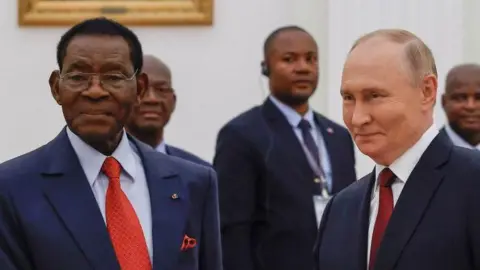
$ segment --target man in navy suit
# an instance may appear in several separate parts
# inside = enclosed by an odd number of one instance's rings
[[[138,270],[157,269],[166,270],[189,269],[222,270],[219,230],[216,176],[212,169],[159,153],[126,134],[124,125],[133,107],[147,86],[147,77],[142,72],[142,48],[135,34],[122,25],[104,18],[95,18],[76,25],[64,34],[56,48],[59,70],[52,72],[50,79],[51,92],[56,102],[61,106],[67,125],[58,136],[44,146],[0,165],[0,270],[65,270],[107,269]]]
[[[353,142],[346,129],[313,111],[307,102],[317,86],[318,76],[317,45],[314,39],[304,30],[295,26],[288,26],[277,29],[266,39],[264,47],[265,60],[262,64],[262,72],[269,80],[271,94],[261,106],[254,107],[231,120],[220,131],[218,135],[214,165],[219,177],[219,189],[224,266],[225,270],[272,270],[313,269],[314,263],[312,254],[317,230],[317,223],[328,198],[356,180]]]
[[[440,134],[434,124],[433,114],[437,93],[437,70],[432,53],[423,41],[408,31],[396,29],[383,29],[364,35],[353,45],[344,66],[341,87],[344,120],[360,150],[374,160],[376,164],[372,173],[359,180],[331,198],[324,212],[319,231],[315,253],[318,270],[356,269],[395,270],[430,269],[441,270],[469,270],[480,269],[480,155],[475,151],[454,146],[445,134]]]
[[[148,76],[149,86],[138,105],[134,109],[126,126],[128,132],[141,141],[151,146],[160,152],[170,155],[175,156],[206,166],[212,165],[193,154],[179,148],[166,144],[164,140],[164,130],[176,106],[176,96],[172,84],[172,78],[170,69],[166,64],[156,57],[151,55],[145,55],[143,59],[144,66],[142,71]]]

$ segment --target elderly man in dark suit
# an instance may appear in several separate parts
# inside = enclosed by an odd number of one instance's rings
[[[159,153],[124,132],[124,125],[134,105],[147,86],[146,75],[142,73],[142,50],[140,42],[132,31],[118,23],[104,18],[96,18],[79,23],[65,33],[58,44],[57,56],[59,69],[51,73],[50,84],[53,98],[61,106],[67,125],[55,139],[37,149],[0,165],[0,270],[85,270],[89,269],[128,270],[200,270],[222,270],[221,257],[216,176],[213,169]]]
[[[359,270],[401,270],[424,269],[447,270],[480,270],[480,154],[476,151],[454,146],[445,134],[440,134],[434,124],[433,114],[437,93],[437,72],[434,58],[431,51],[423,41],[408,31],[396,29],[383,29],[365,35],[354,44],[344,65],[341,88],[344,120],[360,150],[374,160],[376,164],[371,173],[332,197],[324,212],[319,231],[315,254],[318,270],[354,269]]]

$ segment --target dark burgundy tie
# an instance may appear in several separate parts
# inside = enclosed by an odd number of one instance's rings
[[[376,260],[376,256],[382,239],[387,226],[394,207],[392,190],[391,187],[395,179],[395,175],[393,173],[389,168],[385,168],[379,175],[379,203],[378,212],[375,223],[372,237],[371,244],[369,263],[369,268],[370,270],[374,269],[374,265]]]

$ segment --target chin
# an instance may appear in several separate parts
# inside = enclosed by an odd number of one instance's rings
[[[148,132],[148,133],[152,132],[156,132],[161,129],[162,129],[162,124],[156,123],[142,123],[144,124],[137,125],[136,131],[137,130],[141,132]]]
[[[379,145],[372,142],[367,142],[369,143],[356,143],[357,146],[360,151],[364,154],[372,158],[379,155],[380,152],[381,154],[381,148]]]
[[[98,143],[105,142],[110,140],[118,134],[121,130],[122,129],[118,130],[112,127],[100,126],[82,126],[75,128],[75,133],[83,140],[88,143]]]
[[[293,91],[294,96],[295,96],[299,98],[309,98],[313,93],[313,89],[309,88],[294,88]]]

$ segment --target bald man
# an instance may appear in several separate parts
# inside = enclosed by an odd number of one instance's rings
[[[337,270],[341,269],[370,270],[475,270],[480,269],[480,152],[454,146],[447,136],[440,134],[434,124],[433,115],[437,94],[437,70],[432,52],[422,40],[408,31],[396,29],[384,29],[369,33],[359,39],[353,46],[344,65],[341,83],[341,95],[343,99],[343,115],[344,121],[360,151],[376,162],[373,171],[332,197],[324,212],[319,230],[315,254],[317,258],[317,270]]]
[[[447,75],[445,87],[445,92],[442,98],[442,105],[448,120],[446,126],[440,131],[447,134],[455,145],[472,149],[480,150],[480,65],[476,64],[462,64],[451,69]]]
[[[164,129],[171,117],[176,105],[176,96],[172,84],[172,78],[170,69],[166,64],[156,57],[151,55],[145,55],[143,61],[143,72],[148,76],[149,86],[142,98],[140,103],[135,107],[126,126],[128,132],[138,139],[154,148],[158,151],[168,155],[176,156],[189,161],[210,167],[211,165],[197,156],[179,148],[166,144],[164,140]]]

